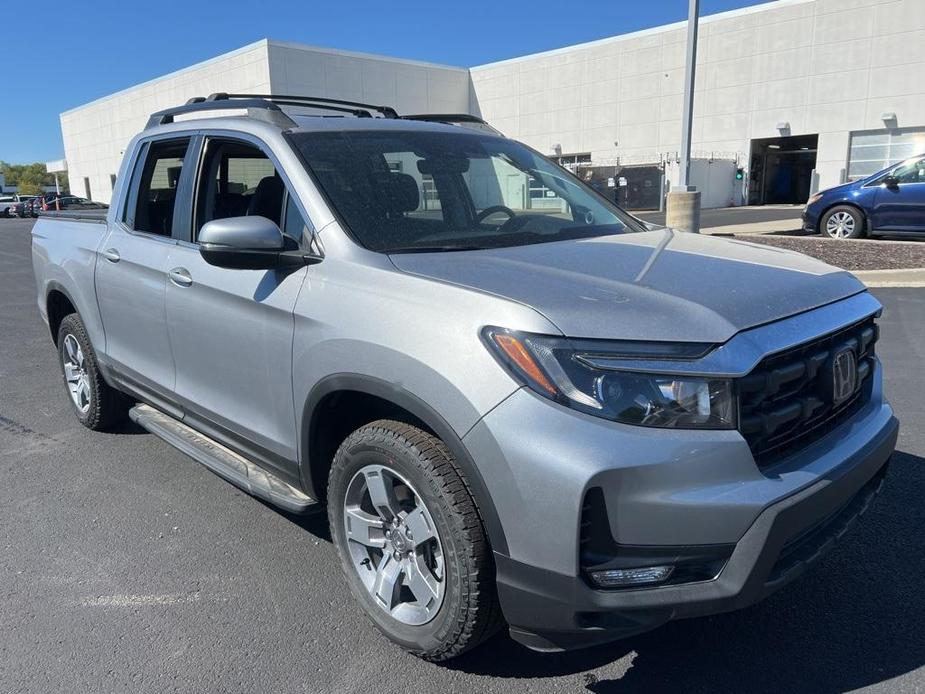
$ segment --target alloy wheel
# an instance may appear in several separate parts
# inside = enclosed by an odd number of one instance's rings
[[[72,400],[76,408],[83,414],[89,411],[91,403],[91,392],[89,374],[87,373],[85,357],[79,343],[74,335],[70,334],[65,336],[62,360],[65,378]]]
[[[834,238],[844,239],[849,237],[854,233],[856,225],[855,219],[848,211],[837,211],[830,216],[826,223],[826,231],[828,235]]]
[[[446,579],[442,544],[433,519],[421,497],[409,482],[394,470],[382,465],[367,465],[355,474],[348,485],[344,505],[344,527],[351,563],[373,601],[382,609],[403,624],[415,626],[425,624],[437,615],[444,598]]]

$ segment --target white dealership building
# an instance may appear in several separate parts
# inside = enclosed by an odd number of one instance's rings
[[[659,193],[675,176],[680,139],[687,23],[679,23],[475,67],[457,67],[264,40],[67,111],[60,118],[71,192],[108,202],[124,148],[152,112],[218,91],[311,95],[391,105],[401,113],[474,113],[509,135],[562,162],[633,208],[658,206]],[[701,18],[694,116],[694,183],[703,190],[705,206],[805,202],[812,186],[826,187],[867,174],[925,149],[925,27],[925,0],[781,0]]]

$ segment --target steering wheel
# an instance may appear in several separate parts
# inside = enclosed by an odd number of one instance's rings
[[[493,214],[498,213],[503,213],[509,216],[510,219],[505,222],[505,224],[515,217],[516,217],[516,213],[508,207],[501,205],[494,205],[484,209],[476,215],[474,220],[476,224],[480,224],[487,218]]]

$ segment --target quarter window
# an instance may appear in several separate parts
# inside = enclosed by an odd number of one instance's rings
[[[300,243],[307,242],[310,237],[310,231],[292,195],[287,195],[284,223],[282,229],[284,235],[291,238]]]

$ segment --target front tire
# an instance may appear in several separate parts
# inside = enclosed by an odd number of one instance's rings
[[[448,660],[478,645],[496,631],[501,622],[494,581],[494,570],[489,546],[477,508],[444,442],[417,427],[396,421],[380,420],[360,428],[346,439],[336,453],[329,476],[328,511],[334,544],[352,592],[376,627],[392,641],[421,658],[434,661]]]
[[[59,361],[71,404],[78,419],[83,425],[92,430],[107,430],[125,416],[127,400],[124,395],[107,384],[101,374],[96,356],[84,326],[78,314],[72,313],[64,318],[59,327],[57,340],[59,355]]]
[[[830,238],[841,240],[862,238],[865,233],[865,218],[862,212],[853,206],[841,205],[828,210],[823,216],[820,223],[820,231]]]

